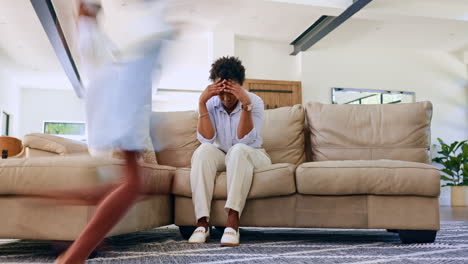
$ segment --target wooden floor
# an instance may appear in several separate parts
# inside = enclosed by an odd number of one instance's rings
[[[445,206],[441,206],[440,209],[440,220],[443,221],[468,221],[468,207],[457,207]]]

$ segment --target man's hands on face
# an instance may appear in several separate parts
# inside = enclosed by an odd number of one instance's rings
[[[219,80],[214,83],[210,85],[204,90],[199,99],[200,103],[206,104],[207,101],[214,96],[217,96],[224,89],[226,80]]]
[[[251,104],[250,98],[249,97],[245,90],[239,84],[235,82],[230,80],[226,80],[225,82],[225,86],[223,90],[225,92],[227,92],[233,94],[243,105],[247,105]]]
[[[211,97],[219,95],[221,92],[225,92],[233,94],[243,105],[247,105],[251,103],[250,99],[244,89],[237,83],[233,81],[229,80],[218,80],[218,81],[208,86],[204,91],[200,97],[200,103],[206,103]]]

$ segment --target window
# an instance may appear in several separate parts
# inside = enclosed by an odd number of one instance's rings
[[[1,136],[9,136],[10,134],[10,127],[11,115],[7,113],[2,111],[2,115],[1,120],[2,118],[1,132]]]
[[[58,121],[44,121],[43,129],[43,133],[48,134],[55,135],[75,140],[86,141],[86,126],[84,122],[78,122]]]

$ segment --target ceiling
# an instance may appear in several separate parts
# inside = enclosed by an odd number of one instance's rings
[[[464,0],[374,0],[360,12],[317,44],[313,49],[347,46],[363,46],[438,50],[450,52],[459,52],[468,49],[468,1]],[[184,31],[228,31],[240,36],[288,43],[292,41],[322,15],[339,15],[352,1],[348,0],[178,0],[173,0],[169,19],[182,25]],[[62,72],[61,67],[34,11],[29,0],[0,1],[0,60],[32,71],[53,71]],[[130,0],[112,0],[117,8],[124,8]],[[68,26],[72,25],[71,21],[60,21]],[[72,19],[70,15],[62,16],[61,19]],[[63,5],[64,0],[54,0]]]
[[[55,70],[61,67],[59,63],[45,33],[35,12],[29,0],[16,0],[12,1],[0,1],[0,59],[12,66],[11,62],[14,62],[14,65],[20,65],[32,70]]]

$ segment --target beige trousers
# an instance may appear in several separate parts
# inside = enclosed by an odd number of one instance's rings
[[[240,216],[244,207],[252,182],[254,169],[265,167],[271,165],[271,160],[263,149],[256,149],[243,144],[235,144],[226,154],[213,145],[208,143],[204,143],[195,151],[192,157],[192,166],[190,179],[192,194],[192,199],[197,220],[206,216],[209,220],[211,203],[213,197],[215,181],[217,172],[226,170],[227,178],[227,199],[225,207],[227,211],[232,209],[238,212]]]

